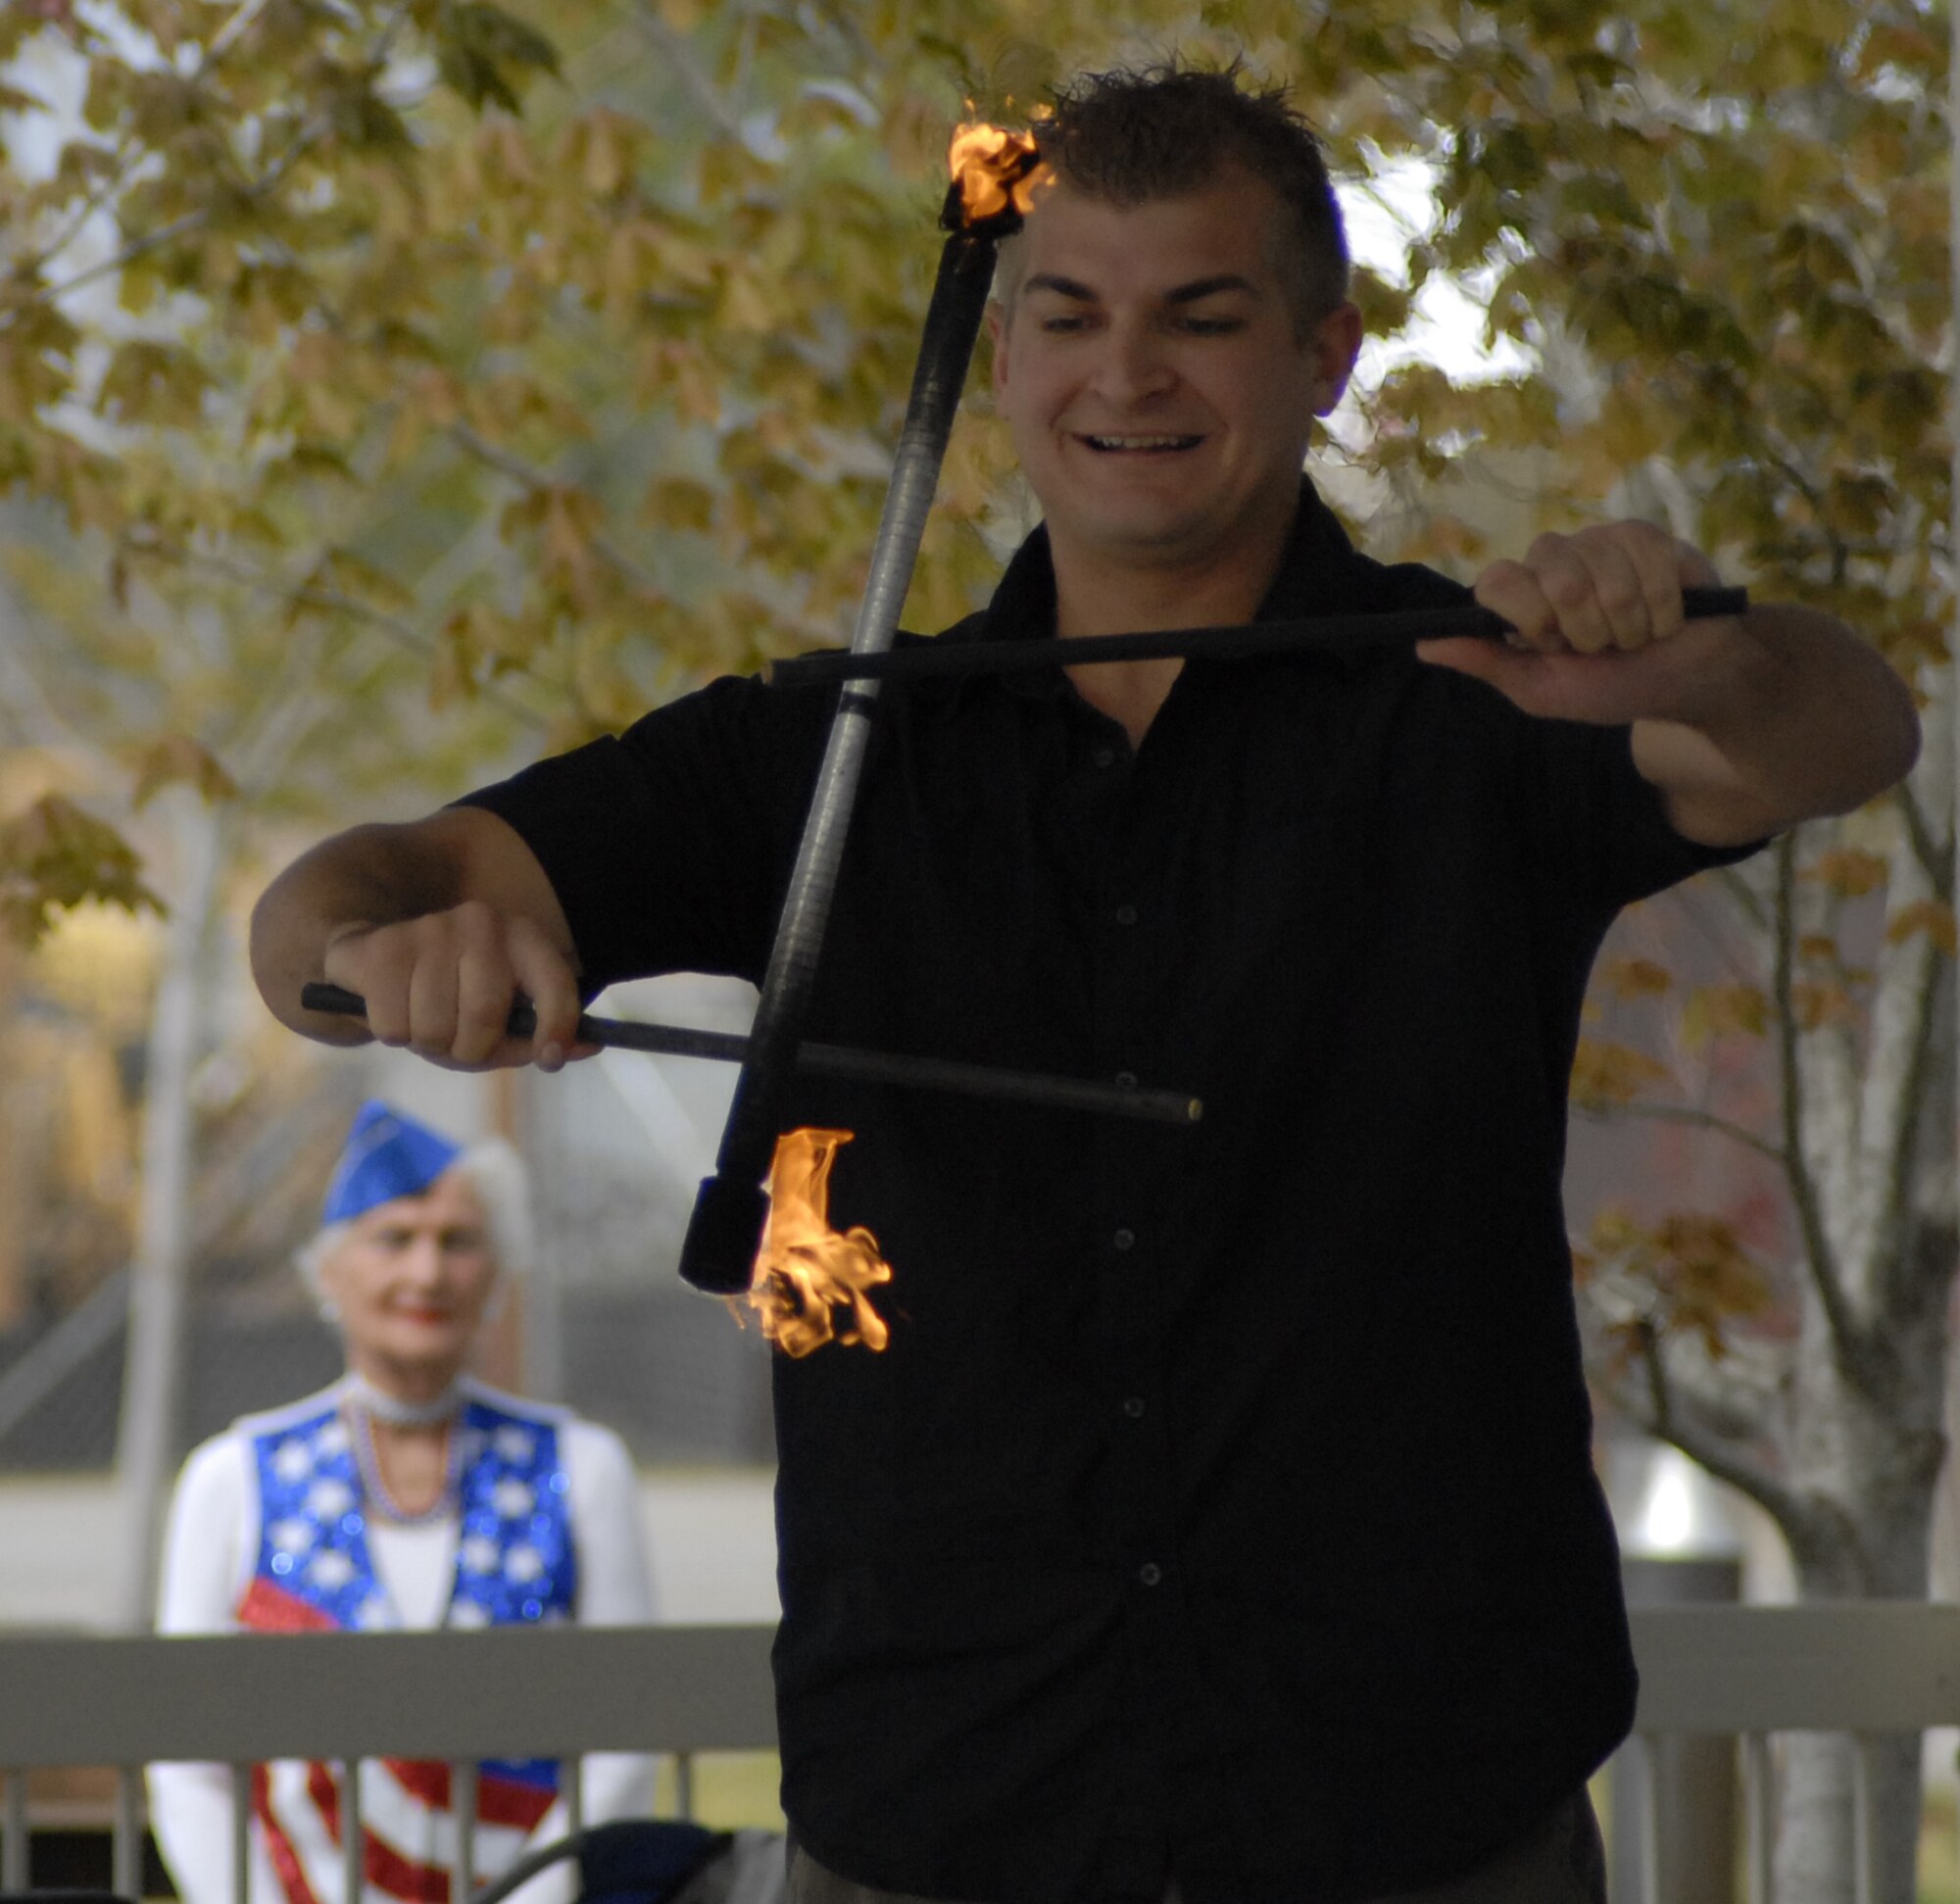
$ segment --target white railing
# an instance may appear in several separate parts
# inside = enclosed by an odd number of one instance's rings
[[[112,1887],[127,1898],[139,1894],[143,1763],[176,1759],[225,1761],[242,1797],[253,1762],[286,1756],[354,1763],[378,1754],[443,1760],[455,1767],[466,1857],[476,1761],[491,1758],[571,1758],[596,1749],[673,1754],[681,1768],[681,1810],[689,1810],[687,1770],[694,1752],[771,1750],[776,1733],[765,1626],[157,1638],[0,1636],[0,1763],[6,1782],[0,1849],[0,1891],[27,1887],[26,1772],[41,1767],[118,1767]],[[1731,1734],[1741,1740],[1749,1904],[1771,1904],[1769,1737],[1789,1731],[1848,1733],[1857,1742],[1858,1904],[1879,1904],[1870,1742],[1879,1734],[1960,1723],[1960,1606],[1853,1602],[1811,1607],[1692,1606],[1636,1610],[1632,1617],[1642,1686],[1634,1750],[1654,1761],[1675,1734]],[[1646,1896],[1637,1904],[1659,1904],[1659,1780],[1647,1777],[1640,1818],[1618,1823],[1641,1832]],[[241,1803],[232,1858],[243,1874],[245,1808]],[[345,1835],[352,1870],[362,1845],[356,1818]]]

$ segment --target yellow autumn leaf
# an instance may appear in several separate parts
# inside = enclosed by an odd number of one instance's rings
[[[1570,1096],[1582,1103],[1609,1104],[1630,1102],[1649,1086],[1667,1081],[1671,1075],[1666,1066],[1632,1047],[1617,1043],[1581,1038],[1577,1045],[1570,1085]]]
[[[1950,905],[1929,899],[1913,903],[1899,909],[1887,921],[1886,935],[1887,943],[1897,945],[1922,932],[1927,933],[1938,950],[1950,957],[1956,954],[1956,923],[1954,910]]]

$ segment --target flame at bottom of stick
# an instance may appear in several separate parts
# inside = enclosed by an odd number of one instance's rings
[[[779,1138],[769,1176],[770,1212],[747,1295],[728,1299],[739,1322],[742,1302],[758,1313],[764,1338],[793,1357],[802,1357],[833,1341],[882,1351],[889,1340],[889,1327],[872,1307],[866,1292],[893,1279],[872,1233],[859,1225],[840,1234],[827,1221],[828,1180],[839,1147],[854,1137],[849,1131],[800,1128]]]

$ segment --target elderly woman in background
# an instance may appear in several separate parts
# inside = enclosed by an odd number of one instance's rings
[[[541,1623],[636,1624],[652,1617],[633,1469],[617,1436],[572,1415],[494,1391],[464,1372],[504,1278],[522,1269],[529,1249],[519,1163],[502,1143],[466,1149],[378,1100],[359,1111],[325,1198],[325,1226],[298,1262],[344,1347],[348,1373],[325,1391],[275,1411],[245,1417],[192,1453],[177,1484],[168,1532],[158,1628],[165,1634],[419,1629]],[[255,1771],[251,1904],[362,1904],[343,1897],[337,1767],[283,1760]],[[361,1766],[367,1903],[446,1904],[456,1836],[443,1766],[376,1759]],[[230,1782],[222,1767],[176,1763],[150,1769],[151,1805],[159,1842],[185,1904],[232,1904]],[[569,1826],[553,1762],[481,1767],[474,1849],[479,1879],[489,1880]],[[591,1754],[583,1761],[582,1799],[587,1822],[646,1814],[653,1808],[653,1760],[632,1754]],[[568,1883],[562,1866],[518,1894],[536,1904]]]

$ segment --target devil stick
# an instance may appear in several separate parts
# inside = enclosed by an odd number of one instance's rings
[[[806,1018],[865,751],[877,687],[863,683],[847,690],[834,716],[750,1039],[712,1174],[701,1186],[680,1259],[681,1277],[702,1290],[731,1294],[748,1288],[769,1208],[762,1186],[780,1130],[782,1103]],[[959,181],[949,192],[941,221],[949,230],[924,326],[909,398],[852,643],[854,656],[889,651],[910,578],[989,291],[999,243],[1019,227],[1022,214],[1011,189],[1004,194],[1004,208],[987,218],[969,218]],[[1017,183],[1035,169],[1031,140],[1009,182]]]

